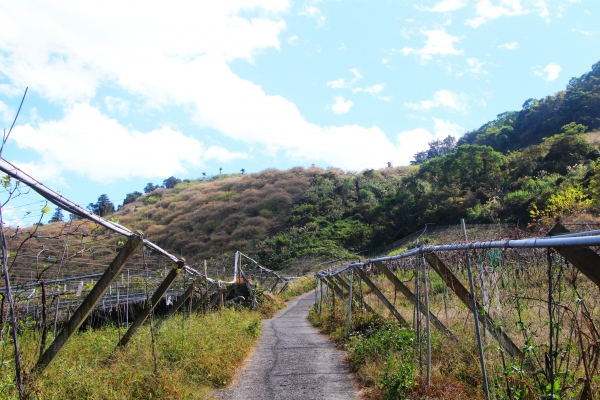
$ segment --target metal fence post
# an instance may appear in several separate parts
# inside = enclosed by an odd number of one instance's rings
[[[349,339],[349,335],[351,322],[351,316],[352,306],[353,296],[352,298],[353,292],[353,269],[351,269],[350,272],[349,294],[348,309],[347,321],[346,332],[346,339]]]
[[[478,345],[478,349],[482,372],[482,377],[486,399],[489,400],[490,398],[484,355],[479,325],[479,321],[473,280],[468,249],[465,249],[465,257],[471,294],[473,315],[474,315],[475,327]],[[461,219],[461,225],[465,242],[467,242],[466,226],[465,225],[464,219]]]

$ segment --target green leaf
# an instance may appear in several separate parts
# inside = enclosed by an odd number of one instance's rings
[[[50,212],[51,209],[50,208],[47,204],[41,211],[42,215],[43,214]]]
[[[2,183],[2,185],[6,188],[10,187],[11,185],[11,178],[7,175],[3,175],[1,179]]]

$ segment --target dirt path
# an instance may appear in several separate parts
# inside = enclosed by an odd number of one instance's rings
[[[357,399],[351,378],[343,361],[344,353],[336,348],[329,340],[310,324],[307,318],[309,307],[314,303],[314,293],[310,292],[289,302],[287,308],[277,313],[272,319],[263,321],[261,335],[254,353],[247,362],[237,381],[231,388],[214,393],[216,397],[222,399],[258,400],[269,399]]]

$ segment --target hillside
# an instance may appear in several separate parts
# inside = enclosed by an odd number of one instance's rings
[[[570,80],[565,90],[538,100],[531,98],[525,101],[520,111],[510,111],[499,114],[496,119],[487,123],[475,130],[466,133],[459,141],[458,145],[469,144],[490,145],[496,150],[504,153],[510,150],[517,150],[535,144],[539,144],[543,138],[560,132],[562,127],[570,123],[581,124],[589,131],[598,130],[600,126],[600,61],[593,65],[591,71],[579,77],[575,77]]]
[[[122,207],[111,216],[126,226],[143,231],[149,239],[173,253],[194,261],[215,258],[240,250],[275,270],[294,266],[298,273],[313,268],[316,264],[346,257],[358,258],[372,250],[396,241],[428,224],[456,224],[462,217],[471,223],[511,222],[525,226],[532,223],[548,225],[556,218],[579,218],[594,219],[600,209],[600,166],[598,145],[600,138],[600,62],[589,73],[571,80],[566,90],[541,100],[528,100],[521,111],[505,113],[477,130],[467,133],[456,145],[449,143],[446,153],[416,166],[347,172],[337,169],[304,168],[298,167],[283,171],[271,169],[255,174],[221,175],[212,178],[181,182],[171,177],[172,189],[151,186],[144,195],[138,192],[129,194]],[[91,208],[103,209],[100,204]]]
[[[286,171],[268,170],[254,174],[218,177],[210,181],[194,181],[178,183],[173,189],[159,188],[123,206],[113,216],[123,225],[144,231],[149,239],[174,253],[194,261],[215,258],[239,249],[256,258],[269,267],[280,268],[285,263],[310,263],[317,259],[323,261],[345,256],[368,245],[372,234],[371,227],[363,222],[369,212],[398,188],[402,178],[408,174],[409,168],[390,168],[379,171],[368,170],[361,173],[346,173],[340,170],[313,168],[306,169],[298,167]]]

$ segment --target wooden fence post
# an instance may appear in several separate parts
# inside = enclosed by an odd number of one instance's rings
[[[600,256],[594,251],[588,247],[582,246],[575,247],[555,247],[555,250],[568,261],[599,287],[600,287]],[[547,234],[550,236],[571,232],[559,223],[556,223]]]
[[[425,259],[430,265],[440,276],[446,284],[468,308],[472,313],[472,299],[470,293],[446,265],[438,258],[436,254],[431,252],[424,254]],[[477,303],[476,306],[479,319],[484,325],[487,330],[495,336],[503,348],[512,356],[519,359],[523,357],[521,350],[517,347],[501,328],[497,326],[491,317],[485,313],[481,305]]]
[[[135,319],[125,334],[119,342],[117,347],[125,347],[134,334],[145,321],[151,312],[161,299],[172,283],[180,273],[185,264],[184,261],[179,260],[177,263],[159,286],[152,296],[149,304],[147,303],[144,308]]]
[[[354,266],[354,270],[360,277],[370,288],[378,297],[399,322],[403,325],[407,326],[409,325],[407,322],[400,314],[396,309],[379,290],[373,282],[366,276],[365,272],[358,267]]]
[[[180,296],[173,306],[169,309],[167,313],[167,317],[171,317],[184,303],[188,298],[192,295],[195,288],[194,286],[195,280],[193,280],[191,284],[186,290],[182,296]]]
[[[414,294],[409,289],[380,261],[374,263],[377,268],[384,274],[405,297],[415,306],[417,300]],[[437,318],[433,313],[429,312],[431,320],[436,327],[437,328],[448,337],[455,338],[451,331],[440,321]],[[421,302],[419,309],[422,314],[426,315],[426,310],[425,306]]]
[[[137,235],[131,235],[122,249],[108,267],[88,295],[77,309],[69,321],[64,326],[49,348],[43,354],[38,361],[34,370],[37,373],[41,373],[52,361],[62,348],[78,329],[105,294],[111,284],[122,271],[127,262],[131,259],[137,250],[142,246],[143,242],[142,238]]]
[[[207,287],[206,292],[203,294],[201,296],[197,301],[193,303],[192,310],[190,311],[194,312],[197,311],[200,307],[201,306],[209,300],[210,293],[214,291],[218,284],[214,283]]]
[[[342,287],[348,291],[350,291],[350,287],[348,283],[343,279],[339,276],[336,276],[337,281],[339,282]],[[365,303],[364,304],[364,308],[369,312],[374,313],[374,311],[369,304]]]

